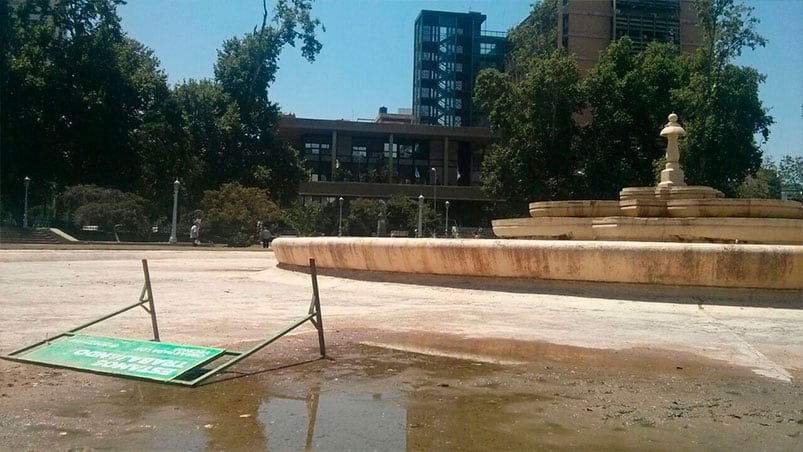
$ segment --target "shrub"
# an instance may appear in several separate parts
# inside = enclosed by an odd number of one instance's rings
[[[79,185],[66,188],[59,198],[61,209],[61,219],[78,227],[86,225],[97,225],[101,230],[114,231],[117,224],[124,230],[135,232],[140,235],[147,234],[150,225],[150,221],[146,214],[147,210],[147,202],[140,196],[115,189],[101,187],[94,185]]]
[[[201,203],[206,214],[204,224],[205,234],[222,238],[229,246],[244,247],[256,242],[257,225],[259,221],[271,223],[281,219],[281,212],[277,205],[269,199],[266,193],[263,189],[255,187],[244,187],[238,183],[229,183],[221,186],[219,190],[213,190],[205,191]]]

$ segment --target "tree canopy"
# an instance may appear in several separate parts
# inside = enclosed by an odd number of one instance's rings
[[[489,112],[489,123],[500,135],[500,141],[491,147],[482,164],[483,186],[491,196],[506,199],[524,209],[528,201],[572,197],[574,171],[577,167],[574,142],[578,130],[572,116],[582,107],[582,99],[577,68],[573,59],[561,55],[556,52],[546,59],[532,58],[527,69],[529,76],[517,84],[509,76],[492,69],[481,71],[477,78],[475,92],[475,100],[484,110]]]
[[[754,138],[758,133],[765,142],[769,136],[769,128],[774,121],[758,97],[758,87],[766,78],[753,68],[733,65],[733,60],[741,54],[744,48],[754,49],[765,45],[766,40],[754,30],[759,20],[752,16],[753,9],[731,0],[697,0],[696,7],[704,32],[704,45],[691,56],[683,59],[685,76],[683,85],[675,91],[675,100],[684,113],[685,126],[689,135],[682,153],[682,162],[689,184],[710,185],[731,195],[748,174],[755,174],[762,162],[762,150]]]
[[[264,191],[256,187],[244,187],[237,183],[223,184],[219,190],[209,190],[205,192],[202,202],[206,209],[203,221],[203,228],[210,236],[223,238],[229,246],[247,246],[254,243],[257,222],[271,223],[281,218],[282,214],[278,206],[269,199]]]
[[[217,183],[237,180],[266,189],[271,197],[280,202],[288,202],[295,197],[303,171],[298,153],[287,144],[278,139],[276,135],[280,113],[279,106],[269,100],[268,91],[278,69],[278,57],[286,45],[295,46],[297,41],[301,42],[302,55],[312,63],[322,46],[315,36],[316,30],[321,26],[319,20],[311,18],[311,0],[277,0],[273,22],[267,23],[268,12],[263,0],[264,15],[261,27],[239,38],[235,37],[225,41],[218,53],[218,58],[214,68],[216,84],[225,97],[218,96],[218,101],[223,100],[224,111],[218,111],[218,117],[223,118],[220,133],[216,131],[212,135],[222,135],[221,143],[225,148],[221,154],[225,155],[224,159],[215,159],[217,178],[211,183]]]
[[[772,119],[758,97],[758,88],[765,78],[753,68],[736,66],[732,61],[745,48],[761,47],[766,42],[754,29],[757,19],[752,16],[752,9],[730,0],[701,0],[696,3],[704,31],[704,44],[691,55],[680,55],[679,48],[669,43],[651,43],[644,52],[637,52],[627,36],[611,44],[585,78],[579,78],[573,56],[548,52],[556,42],[557,1],[544,0],[534,5],[530,16],[509,34],[513,45],[508,75],[489,69],[478,74],[474,95],[478,104],[489,113],[490,124],[501,137],[488,153],[482,165],[483,188],[491,197],[507,199],[516,211],[525,212],[528,201],[582,198],[614,199],[625,186],[647,186],[655,184],[655,169],[664,155],[665,142],[658,135],[669,113],[678,113],[689,136],[683,146],[682,159],[688,184],[713,186],[732,196],[747,175],[755,175],[763,156],[755,135],[767,140]]]
[[[0,148],[0,190],[3,210],[21,210],[22,178],[31,177],[31,202],[51,200],[67,186],[93,184],[154,200],[151,217],[170,210],[172,183],[178,177],[181,181],[183,205],[196,209],[205,190],[216,189],[226,182],[261,188],[272,201],[287,203],[295,197],[303,172],[298,152],[276,136],[280,107],[269,100],[268,90],[276,75],[279,55],[286,46],[297,46],[310,62],[322,48],[315,35],[323,27],[311,14],[312,0],[276,0],[271,17],[265,0],[262,4],[262,21],[254,30],[223,42],[219,51],[214,80],[186,81],[172,88],[167,85],[167,79],[153,51],[130,37],[122,29],[117,10],[124,0],[23,0],[0,3]]]
[[[3,192],[18,185],[23,176],[30,176],[41,187],[51,184],[62,186],[78,183],[96,183],[104,186],[132,190],[141,179],[142,156],[132,134],[148,125],[148,112],[159,108],[168,95],[165,76],[151,50],[125,36],[116,13],[120,0],[70,1],[57,2],[22,0],[18,2],[3,2],[3,40],[0,124],[0,144],[2,148]]]
[[[547,58],[557,50],[557,38],[558,4],[557,0],[544,0],[533,3],[531,13],[517,26],[512,28],[508,34],[508,39],[511,45],[506,69],[516,81],[526,77],[529,61],[533,58]]]
[[[669,112],[673,111],[671,92],[679,86],[681,75],[681,67],[674,46],[663,43],[651,43],[644,52],[634,53],[631,39],[625,37],[609,46],[598,62],[582,81],[589,119],[580,133],[578,144],[582,158],[580,171],[584,176],[584,186],[581,190],[588,196],[616,200],[620,189],[626,186],[648,186],[654,184],[654,164],[665,154],[665,143],[659,139],[659,134]]]

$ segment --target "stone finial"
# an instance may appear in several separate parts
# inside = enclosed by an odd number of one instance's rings
[[[668,117],[668,122],[661,131],[660,135],[667,138],[666,159],[666,164],[665,169],[661,171],[661,180],[657,187],[686,186],[684,174],[680,166],[679,159],[679,150],[678,141],[681,136],[686,136],[686,132],[677,121],[678,117],[675,113],[671,113]]]

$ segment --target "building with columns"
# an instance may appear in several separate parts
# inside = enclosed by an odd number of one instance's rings
[[[480,165],[487,149],[496,139],[487,127],[446,127],[397,122],[382,122],[370,122],[298,118],[286,115],[279,123],[279,134],[303,154],[310,179],[300,185],[299,197],[334,200],[339,197],[386,198],[399,195],[414,198],[422,194],[429,199],[435,191],[438,198],[455,203],[482,203],[492,201],[480,191]]]

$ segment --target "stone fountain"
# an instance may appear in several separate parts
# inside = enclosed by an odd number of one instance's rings
[[[674,286],[757,289],[790,295],[803,308],[803,206],[793,201],[754,199],[728,199],[711,187],[687,186],[679,162],[678,140],[685,133],[673,113],[660,134],[668,139],[665,169],[657,186],[624,188],[618,201],[603,200],[536,202],[530,204],[530,218],[494,220],[493,229],[498,239],[380,238],[339,237],[281,238],[272,241],[276,259],[281,264],[303,267],[314,257],[319,268],[397,273],[520,278],[536,280],[576,281]]]
[[[779,244],[803,245],[803,208],[799,202],[769,199],[728,199],[718,190],[705,186],[687,186],[679,160],[679,138],[687,134],[678,123],[678,116],[672,113],[660,134],[667,138],[666,165],[660,175],[662,180],[654,187],[630,187],[621,189],[619,201],[592,200],[536,202],[530,204],[530,218],[505,219],[493,221],[494,232],[498,237],[509,238],[679,242]]]

